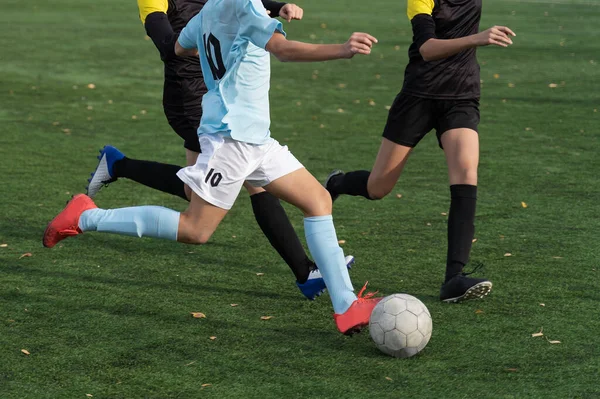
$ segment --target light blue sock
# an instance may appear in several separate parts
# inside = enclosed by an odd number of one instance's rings
[[[330,295],[335,313],[340,314],[344,313],[357,298],[353,291],[353,287],[348,272],[344,257],[343,251],[339,246],[333,221],[332,216],[308,217],[304,219],[305,233],[310,252],[322,275]]]
[[[114,209],[93,209],[83,212],[79,220],[79,228],[83,231],[92,231],[105,232],[131,236],[161,238],[176,241],[179,223],[179,219],[180,213],[167,208],[156,206],[142,206],[138,207],[133,207]]]

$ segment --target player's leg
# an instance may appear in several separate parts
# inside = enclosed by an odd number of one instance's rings
[[[398,180],[412,150],[425,135],[429,131],[433,128],[433,121],[430,110],[431,106],[430,100],[414,97],[400,93],[396,98],[389,112],[388,119],[384,130],[382,142],[375,162],[371,172],[364,170],[345,173],[338,171],[332,172],[324,184],[334,200],[340,195],[344,194],[363,197],[369,199],[381,199],[391,192]]]
[[[178,173],[181,179],[191,186],[196,194],[187,210],[181,214],[170,209],[153,206],[148,206],[114,209],[98,209],[90,198],[85,195],[75,196],[66,207],[49,225],[45,232],[43,242],[45,246],[51,247],[64,238],[87,231],[95,231],[142,237],[162,238],[195,244],[205,243],[233,204],[242,186],[245,176],[243,160],[239,159],[231,165],[226,162],[231,152],[230,146],[225,145],[222,137],[214,135],[203,139],[207,150],[194,166],[182,169]]]
[[[88,181],[87,194],[93,199],[101,188],[106,185],[114,182],[120,178],[126,178],[137,182],[148,187],[177,196],[189,202],[191,192],[176,175],[182,166],[129,158],[116,148],[112,146],[106,146],[100,150],[99,163]],[[182,117],[170,115],[167,111],[167,117],[172,128],[184,141],[184,147],[186,151],[187,166],[194,165],[200,150],[197,133],[197,124],[201,116],[201,112],[195,114],[196,122],[190,117]]]
[[[474,225],[477,197],[477,174],[479,159],[479,137],[477,131],[477,127],[479,120],[479,113],[476,104],[469,101],[457,101],[451,103],[443,113],[438,132],[440,145],[443,149],[446,157],[450,187],[451,199],[448,221],[448,245],[445,280],[440,296],[442,300],[451,302],[482,297],[490,291],[492,283],[487,280],[468,277],[462,273],[464,266],[468,263],[474,234]]]
[[[325,290],[326,286],[320,272],[315,264],[307,255],[294,228],[291,223],[286,212],[278,198],[261,188],[253,186],[247,182],[243,185],[249,193],[255,218],[263,233],[277,252],[290,268],[296,278],[296,284],[302,293],[309,299],[313,300]],[[346,265],[349,269],[354,262],[354,256],[346,256]]]
[[[281,199],[299,208],[305,214],[305,233],[309,249],[320,270],[329,291],[336,315],[336,323],[340,331],[344,333],[351,333],[355,329],[367,324],[370,312],[377,301],[366,298],[357,298],[354,293],[342,250],[339,246],[331,214],[332,204],[330,195],[319,183],[296,159],[286,148],[273,140],[261,165],[246,179],[256,186],[262,186],[269,192]]]

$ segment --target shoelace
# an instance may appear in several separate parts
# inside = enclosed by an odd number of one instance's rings
[[[473,274],[479,270],[484,268],[486,266],[481,262],[477,263],[476,262],[475,266],[472,270],[472,271],[466,273],[462,273],[463,276],[468,276],[472,274]]]
[[[359,292],[357,297],[359,302],[362,302],[371,298],[377,294],[379,292],[377,291],[373,292],[369,292],[363,296],[364,291],[365,291],[368,284],[368,281],[367,281]]]

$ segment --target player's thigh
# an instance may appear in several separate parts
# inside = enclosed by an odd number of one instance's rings
[[[447,160],[450,184],[477,184],[477,171],[479,160],[479,142],[478,127],[480,119],[479,102],[476,98],[460,100],[440,100],[437,105],[438,113],[438,119],[436,129],[440,146],[444,151]]]
[[[397,182],[411,153],[413,148],[395,143],[384,137],[380,146],[380,148],[368,181],[368,190],[369,194],[372,199],[380,199],[389,193],[393,188]]]
[[[192,193],[191,201],[186,211],[182,212],[180,216],[180,221],[178,231],[178,241],[193,244],[203,244],[207,242],[229,210],[211,204],[197,195],[196,193]]]
[[[332,211],[332,204],[331,197],[327,191],[305,168],[301,168],[284,176],[280,177],[264,187],[268,192],[300,209],[306,217],[331,215]]]
[[[448,167],[448,172],[450,185],[461,184],[477,185],[477,171],[479,160],[479,136],[476,131],[468,128],[459,128],[446,131],[441,137],[441,144],[443,147]]]
[[[251,184],[248,182],[244,182],[244,187],[248,192],[250,196],[264,192],[266,191],[261,187],[256,187]]]
[[[267,191],[300,209],[307,216],[319,216],[331,214],[331,197],[321,184],[308,172],[289,150],[286,146],[281,145],[273,138],[269,143],[264,145],[264,156],[260,164],[248,177],[247,181],[255,187],[262,187]]]

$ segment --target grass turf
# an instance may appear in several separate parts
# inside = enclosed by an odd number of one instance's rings
[[[437,296],[443,270],[448,193],[443,156],[432,134],[417,148],[393,194],[378,203],[343,197],[335,206],[336,224],[346,252],[358,256],[352,276],[356,286],[368,279],[371,287],[387,294],[404,291],[423,299],[435,320],[432,340],[423,353],[414,359],[396,360],[381,355],[365,333],[349,339],[336,333],[327,296],[311,303],[303,300],[283,262],[276,256],[254,222],[248,198],[243,193],[209,245],[201,247],[88,233],[52,250],[41,249],[41,233],[71,194],[84,190],[87,173],[95,167],[95,151],[107,142],[118,146],[129,156],[183,164],[182,144],[167,125],[161,109],[161,64],[150,41],[145,41],[134,3],[108,0],[99,5],[69,0],[20,2],[9,0],[3,6],[1,35],[10,46],[3,46],[0,109],[0,245],[0,323],[0,398],[152,398],[315,397],[330,398],[397,397],[584,398],[600,396],[597,379],[600,370],[598,246],[600,205],[598,120],[600,5],[595,1],[498,1],[485,4],[482,27],[505,23],[518,33],[511,49],[486,48],[479,51],[483,82],[480,184],[476,238],[471,259],[486,263],[485,274],[496,286],[490,298],[455,306],[438,303]],[[403,4],[387,0],[373,4],[352,0],[328,3],[302,0],[306,20],[286,26],[290,38],[320,42],[343,41],[351,31],[371,31],[380,40],[372,56],[316,65],[273,63],[272,96],[273,133],[320,179],[333,168],[370,168],[377,150],[387,110],[400,86],[411,34]],[[100,192],[97,203],[104,208],[154,203],[184,210],[184,202],[124,180]],[[289,214],[301,235],[302,215],[289,207]],[[192,311],[205,312],[206,319],[191,318]],[[542,326],[545,337],[531,338]]]

